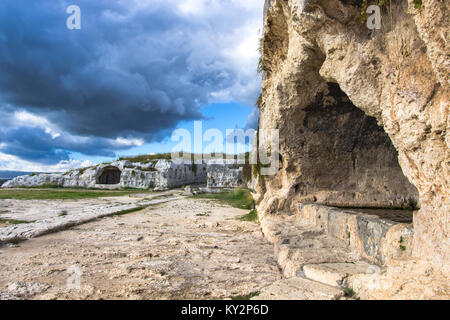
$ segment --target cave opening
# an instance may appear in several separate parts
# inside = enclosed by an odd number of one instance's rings
[[[389,137],[382,126],[378,125],[376,119],[367,115],[353,104],[337,83],[327,83],[323,90],[318,93],[314,102],[303,109],[304,115],[302,124],[299,128],[298,135],[301,152],[299,163],[302,173],[295,187],[295,192],[321,203],[337,207],[383,209],[382,215],[389,216],[394,220],[398,218],[405,222],[412,219],[412,212],[406,212],[417,208],[418,202],[418,194],[417,190],[404,175],[398,162],[398,154]],[[407,209],[404,214],[388,209]],[[376,214],[375,210],[367,210],[367,214]]]
[[[111,185],[118,184],[120,183],[121,175],[121,170],[116,167],[112,166],[108,166],[103,169],[101,173],[98,177],[97,180],[97,184]]]

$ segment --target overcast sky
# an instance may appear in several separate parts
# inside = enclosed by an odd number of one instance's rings
[[[260,90],[260,78],[256,73],[258,36],[262,26],[263,0],[38,0],[0,0],[0,170],[61,171],[71,167],[114,158],[121,154],[169,151],[171,145],[168,140],[174,128],[189,127],[194,120],[203,120],[206,127],[230,128],[255,126],[257,117],[254,105]],[[81,9],[81,30],[69,30],[66,26],[67,6],[77,4]]]

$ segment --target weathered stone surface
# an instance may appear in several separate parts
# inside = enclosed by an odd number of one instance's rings
[[[262,290],[261,294],[256,297],[252,298],[252,300],[336,300],[344,296],[343,290],[317,282],[311,280],[295,277],[277,281]]]
[[[439,299],[446,300],[450,300],[450,280],[448,275],[445,271],[438,268],[433,268],[430,264],[425,261],[420,261],[410,260],[402,261],[396,260],[396,264],[390,265],[381,274],[374,272],[368,272],[364,274],[360,274],[352,275],[347,278],[347,285],[353,289],[361,299],[378,299],[382,300],[399,299],[403,300],[408,299],[414,299],[419,300],[430,299],[434,300]]]
[[[340,209],[314,204],[300,204],[298,208],[298,216],[307,221],[327,234],[343,241],[355,250],[362,257],[377,264],[384,265],[390,262],[394,259],[405,259],[411,257],[413,230],[411,224],[404,224],[378,218],[377,216],[354,212],[349,209]]]
[[[242,176],[242,167],[238,167],[235,160],[229,160],[228,162],[208,161],[198,164],[187,164],[164,160],[155,160],[154,162],[145,164],[137,163],[132,163],[129,161],[117,161],[110,163],[82,169],[73,170],[63,174],[42,174],[26,176],[20,176],[6,182],[2,187],[6,188],[21,187],[55,186],[64,187],[110,189],[130,188],[145,189],[152,188],[159,191],[188,184],[207,184],[209,188],[223,188],[245,186]]]
[[[36,283],[20,282],[14,282],[9,284],[8,285],[8,291],[0,292],[0,300],[17,300],[21,299],[41,293],[46,291],[49,287],[48,285]]]
[[[365,274],[370,273],[374,273],[382,269],[378,267],[362,261],[359,261],[355,263],[329,263],[306,265],[303,268],[303,272],[306,278],[322,283],[332,286],[341,286],[345,287],[347,284],[347,278],[352,275]]]
[[[165,193],[166,194],[136,195],[132,197],[104,198],[92,200],[66,201],[51,200],[0,200],[0,208],[2,208],[2,218],[24,221],[30,221],[26,223],[17,224],[12,226],[0,227],[0,245],[6,243],[29,239],[75,226],[92,221],[96,219],[127,210],[137,209],[181,198],[175,194]]]
[[[279,265],[282,270],[285,277],[304,276],[302,269],[304,265],[310,264],[355,262],[359,260],[359,255],[350,248],[344,241],[328,236],[319,228],[303,219],[294,216],[288,217],[283,216],[275,217],[266,216],[261,222],[261,228],[267,239],[274,244],[274,251]]]
[[[237,168],[235,164],[231,165],[209,164],[207,171],[207,188],[226,188],[241,187],[245,185],[242,177],[243,167],[238,167]]]
[[[272,0],[266,6],[262,61],[264,76],[260,113],[260,127],[267,141],[272,128],[279,128],[282,166],[276,176],[261,178],[257,187],[259,204],[258,210],[262,216],[268,211],[283,212],[295,211],[297,202],[313,201],[329,205],[378,207],[389,206],[419,205],[420,209],[414,216],[413,255],[418,258],[428,260],[436,266],[449,271],[450,250],[449,223],[449,120],[449,78],[450,71],[449,46],[449,1],[423,0],[421,9],[414,8],[413,1],[392,1],[392,8],[383,11],[383,30],[370,30],[360,22],[361,1],[321,0],[317,1],[293,0]]]
[[[313,204],[302,204],[297,215],[274,215],[266,214],[260,219],[262,231],[268,240],[274,244],[277,261],[285,277],[298,277],[341,288],[350,288],[356,293],[353,298],[370,299],[412,299],[416,298],[427,299],[445,299],[450,295],[448,273],[425,263],[417,263],[411,259],[412,229],[410,225],[386,221],[359,213]],[[296,290],[283,282],[280,284],[274,284],[269,295],[264,291],[260,299],[287,299],[306,298],[301,289],[299,293],[289,291]],[[369,228],[363,222],[363,232],[358,229],[358,218],[362,221],[374,224]],[[381,237],[378,231],[386,228]],[[375,256],[371,256],[366,252],[376,252]],[[383,262],[386,266],[379,265]]]
[[[183,195],[188,196],[192,196],[193,194],[191,186],[186,186],[184,189]]]
[[[207,200],[183,198],[175,199],[137,212],[102,219],[67,230],[42,236],[20,243],[20,247],[2,247],[0,254],[0,299],[180,299],[229,299],[235,296],[244,296],[260,290],[281,278],[273,253],[272,245],[264,239],[257,224],[236,219],[249,211],[229,207]],[[67,288],[67,281],[73,274],[68,273],[68,268],[76,266],[80,272],[80,288]]]

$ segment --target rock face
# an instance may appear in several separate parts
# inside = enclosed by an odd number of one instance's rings
[[[200,164],[179,164],[173,161],[163,160],[159,160],[152,163],[144,164],[127,161],[118,161],[87,168],[74,170],[63,174],[43,174],[17,177],[6,182],[2,188],[50,186],[82,188],[115,189],[127,188],[164,190],[169,188],[182,186],[189,184],[206,184],[210,188],[222,188],[244,186],[242,178],[242,168],[237,167],[236,161],[218,163],[216,162],[204,162]]]
[[[208,166],[207,175],[207,188],[229,188],[240,187],[244,186],[243,175],[243,167],[237,167],[236,164],[224,164],[226,165],[218,164],[212,164]]]
[[[447,268],[450,260],[449,219],[449,83],[450,65],[448,41],[449,2],[440,0],[423,0],[421,8],[415,8],[412,0],[396,1],[381,8],[382,25],[380,30],[369,30],[360,13],[365,11],[363,1],[315,0],[266,0],[266,7],[261,66],[264,73],[259,122],[261,132],[269,142],[270,129],[279,129],[281,167],[277,175],[262,177],[257,186],[260,214],[294,211],[299,202],[312,202],[342,206],[371,207],[421,207],[414,215],[413,256],[431,261],[436,266]]]

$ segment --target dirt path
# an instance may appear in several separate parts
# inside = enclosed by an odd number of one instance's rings
[[[185,198],[153,206],[141,211],[121,216],[108,217],[63,231],[25,241],[16,247],[0,247],[0,299],[159,299],[221,299],[253,293],[281,278],[274,256],[272,245],[264,239],[257,223],[240,221],[235,218],[248,212],[243,210],[226,207],[211,201]]]

